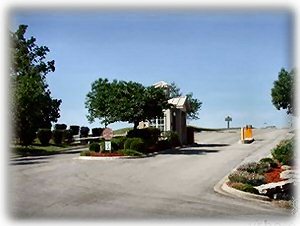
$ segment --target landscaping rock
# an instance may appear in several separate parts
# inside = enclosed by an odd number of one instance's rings
[[[291,179],[283,181],[264,184],[259,186],[253,187],[258,190],[259,194],[265,195],[273,199],[285,199],[287,200],[291,198],[293,189],[294,189],[295,184],[295,180],[294,179]]]
[[[297,178],[296,171],[294,170],[286,170],[280,173],[280,178],[285,180],[288,179],[292,179],[296,180]]]
[[[290,166],[286,165],[282,165],[281,168],[283,170],[291,170],[293,168]]]

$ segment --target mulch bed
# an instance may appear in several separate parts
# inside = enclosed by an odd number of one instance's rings
[[[266,183],[269,183],[282,181],[282,179],[280,177],[280,173],[283,171],[279,165],[278,167],[274,168],[273,168],[269,171],[264,174]]]
[[[94,157],[116,157],[125,156],[123,154],[117,153],[92,153],[91,156]]]

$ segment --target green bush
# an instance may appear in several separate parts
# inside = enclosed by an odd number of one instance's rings
[[[80,127],[76,125],[72,125],[71,124],[70,129],[72,132],[73,137],[74,135],[78,135],[79,133],[79,131]]]
[[[132,142],[134,139],[135,138],[127,138],[124,144],[124,149],[130,149],[130,146]]]
[[[91,151],[98,152],[100,151],[100,144],[95,142],[93,144],[92,142],[89,146],[89,150]]]
[[[125,137],[114,137],[113,139],[112,137],[111,143],[112,141],[112,146],[114,149],[115,150],[119,150],[124,149],[124,145],[127,138]]]
[[[273,158],[278,160],[281,163],[285,165],[293,165],[294,153],[294,140],[292,139],[288,140],[285,140],[281,141],[277,147],[272,150],[272,154]]]
[[[80,130],[80,137],[88,137],[88,136],[90,129],[87,127],[81,127]]]
[[[49,145],[49,142],[52,137],[52,133],[51,129],[39,129],[37,135],[38,138],[41,144],[45,146]]]
[[[242,165],[237,168],[238,171],[246,171],[250,173],[254,173],[263,174],[271,169],[271,167],[269,163],[265,162],[258,162],[260,163],[255,162],[251,162]]]
[[[56,145],[61,145],[63,141],[64,138],[64,134],[65,130],[55,129],[53,132],[53,140]]]
[[[92,136],[95,137],[101,136],[104,129],[102,128],[92,128]]]
[[[246,184],[251,184],[249,185],[257,186],[265,183],[265,177],[262,175],[254,173],[250,173],[246,171],[241,171],[237,170],[229,175],[228,178],[231,182],[238,182]]]
[[[253,187],[253,186],[249,184],[246,184],[238,182],[236,183],[232,183],[230,186],[233,188],[246,192],[257,194],[259,194],[258,190]]]
[[[65,143],[69,144],[73,142],[73,133],[71,129],[67,130],[65,130],[64,133],[64,139]]]
[[[67,125],[65,124],[55,124],[54,129],[57,130],[66,130],[67,129]]]
[[[263,163],[269,163],[272,168],[276,168],[278,165],[274,159],[270,158],[263,158],[258,162]]]
[[[164,137],[165,137],[167,141],[169,141],[172,147],[176,147],[181,145],[181,143],[178,135],[177,132],[171,131],[167,131],[165,132],[164,133]]]
[[[140,138],[131,138],[133,139],[130,145],[130,149],[133,150],[140,152],[145,152],[145,145],[144,141]]]
[[[166,140],[161,140],[157,142],[158,151],[159,150],[163,150],[170,149],[172,147],[170,141]]]
[[[81,153],[80,151],[80,156],[91,156],[91,151],[82,151]]]
[[[150,128],[138,129],[128,131],[127,136],[129,138],[139,138],[143,139],[143,140],[147,145],[147,146],[151,145],[156,144],[157,141],[160,136],[160,130],[156,128],[148,127]]]
[[[143,156],[143,154],[142,153],[135,150],[127,149],[123,149],[125,150],[120,150],[119,153],[124,155],[127,156]]]

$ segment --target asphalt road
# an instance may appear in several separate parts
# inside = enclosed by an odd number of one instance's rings
[[[209,132],[202,132],[195,135],[198,147],[183,148],[172,153],[164,153],[152,157],[136,159],[90,160],[74,159],[80,155],[78,153],[62,154],[52,156],[19,158],[11,160],[8,169],[8,184],[7,191],[9,195],[7,200],[9,212],[14,219],[109,219],[113,220],[120,219],[217,219],[274,219],[273,217],[285,219],[290,216],[290,212],[284,209],[263,203],[243,200],[222,195],[214,192],[213,187],[227,174],[241,162],[252,160],[268,155],[271,148],[275,146],[280,140],[292,135],[285,129],[258,129],[254,131],[255,142],[249,145],[239,143],[239,131]]]

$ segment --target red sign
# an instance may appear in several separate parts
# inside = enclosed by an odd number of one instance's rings
[[[113,137],[113,130],[109,128],[105,128],[102,133],[103,138],[106,140],[111,140]]]

